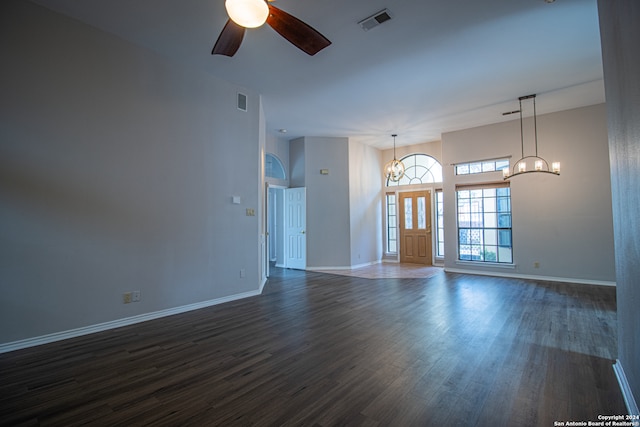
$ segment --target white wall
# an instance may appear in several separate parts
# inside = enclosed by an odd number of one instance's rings
[[[562,163],[561,175],[524,175],[511,179],[514,268],[509,269],[457,262],[455,203],[455,184],[482,181],[503,181],[499,172],[464,177],[455,175],[451,164],[512,155],[512,162],[521,157],[520,128],[518,120],[443,134],[445,233],[445,268],[513,275],[542,277],[590,283],[615,283],[611,203],[605,106],[601,104],[593,106],[538,116],[538,153],[549,161],[556,160]],[[525,126],[525,143],[530,142],[530,148],[525,144],[525,156],[533,151],[533,138]],[[544,102],[544,97],[538,97],[538,103]],[[534,267],[535,262],[539,262],[539,268]]]
[[[255,93],[177,64],[109,35],[25,1],[2,2],[0,40],[0,174],[0,344],[220,298],[257,292],[260,283],[259,216],[245,216],[246,207],[260,211],[260,102]],[[140,289],[142,302],[123,305],[122,293]],[[236,91],[249,94],[248,113],[236,109]],[[231,204],[233,194],[242,197],[241,205]]]

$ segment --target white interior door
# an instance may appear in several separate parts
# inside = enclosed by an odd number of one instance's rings
[[[306,188],[302,187],[285,189],[285,261],[286,268],[299,269],[306,269]]]

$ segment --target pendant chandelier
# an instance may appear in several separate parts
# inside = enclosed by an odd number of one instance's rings
[[[405,172],[405,168],[403,163],[396,159],[395,144],[395,139],[397,136],[397,134],[390,135],[394,138],[393,147],[393,160],[387,163],[384,168],[384,176],[389,180],[395,182],[399,181],[403,177]]]
[[[560,175],[560,162],[553,162],[550,169],[548,162],[543,158],[538,155],[537,132],[537,126],[536,105],[535,101],[536,95],[532,95],[522,96],[518,98],[520,107],[519,111],[515,111],[503,114],[509,114],[519,112],[520,116],[521,140],[521,144],[522,156],[519,160],[515,162],[512,171],[507,168],[503,170],[503,179],[506,180],[515,176],[527,173],[548,173],[556,175]],[[533,99],[534,144],[535,142],[535,155],[524,156],[524,139],[523,124],[522,101]]]

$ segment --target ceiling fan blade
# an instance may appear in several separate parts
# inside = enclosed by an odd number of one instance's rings
[[[245,28],[235,23],[229,18],[218,38],[211,53],[212,55],[217,54],[232,57],[239,48],[244,36]]]
[[[278,33],[294,45],[309,55],[313,56],[321,50],[330,45],[331,43],[328,39],[312,27],[295,17],[268,3],[269,9],[269,15],[266,22]]]

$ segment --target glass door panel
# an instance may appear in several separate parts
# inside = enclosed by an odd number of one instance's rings
[[[417,219],[418,221],[417,228],[423,230],[427,228],[426,226],[427,222],[426,215],[426,197],[417,197]]]
[[[407,229],[413,229],[413,199],[410,197],[406,197],[408,198],[404,198],[404,213],[405,217],[404,228]]]

